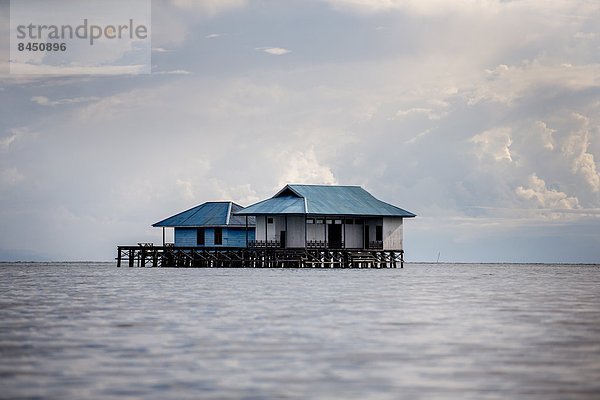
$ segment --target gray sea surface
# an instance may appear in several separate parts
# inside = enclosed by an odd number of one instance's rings
[[[361,399],[600,399],[600,265],[407,264],[404,269],[168,269],[116,268],[114,264],[51,263],[47,264],[0,263],[0,398],[7,399]]]

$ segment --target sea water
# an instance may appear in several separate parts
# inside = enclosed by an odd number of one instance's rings
[[[289,399],[600,399],[600,266],[571,265],[407,264],[404,269],[182,269],[118,268],[113,264],[0,264],[0,399],[135,399]]]

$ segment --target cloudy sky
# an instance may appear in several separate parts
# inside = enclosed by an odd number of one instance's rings
[[[600,262],[600,3],[595,0],[303,0],[299,1],[205,0],[152,1],[152,75],[45,77],[7,75],[4,65],[0,77],[0,259],[109,260],[116,255],[116,245],[161,240],[161,232],[150,224],[204,201],[230,199],[245,205],[270,196],[286,183],[360,184],[379,198],[419,214],[404,225],[408,261],[450,261]],[[1,27],[7,27],[7,1],[0,3]]]

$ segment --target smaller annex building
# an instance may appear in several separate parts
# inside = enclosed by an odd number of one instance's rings
[[[164,232],[164,228],[174,228],[174,246],[179,247],[246,247],[247,243],[255,240],[255,218],[235,215],[236,212],[241,211],[243,207],[230,201],[222,201],[218,202],[207,202],[172,216],[152,225],[154,227],[162,227]]]
[[[237,212],[238,216],[254,217],[256,225],[256,239],[249,242],[249,247],[267,247],[317,249],[385,250],[396,251],[403,251],[403,219],[414,218],[415,214],[380,200],[359,186],[313,185],[302,185],[288,184],[271,198],[249,206]]]

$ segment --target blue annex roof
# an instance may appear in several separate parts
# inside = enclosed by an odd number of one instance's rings
[[[194,227],[217,226],[246,226],[246,220],[245,216],[234,215],[234,213],[243,209],[243,207],[233,202],[207,202],[158,222],[152,225],[154,227]],[[255,218],[248,217],[248,226],[255,226]]]
[[[353,216],[376,216],[413,217],[417,215],[377,199],[361,187],[355,186],[309,185],[287,185],[273,197],[247,207],[235,213],[239,215],[293,214]]]

